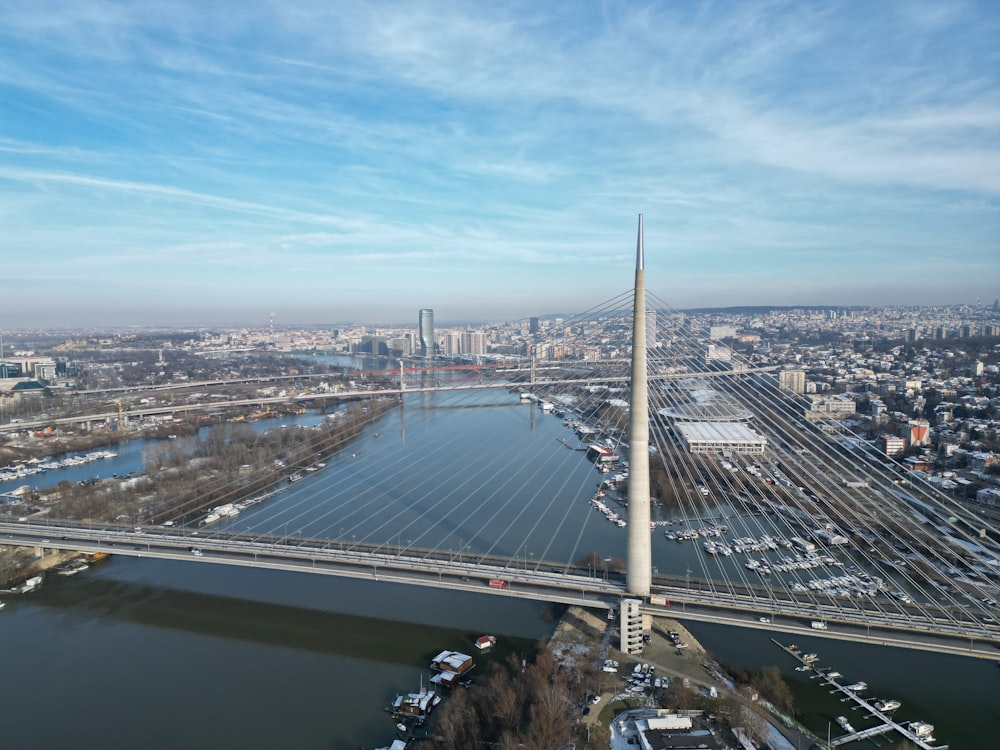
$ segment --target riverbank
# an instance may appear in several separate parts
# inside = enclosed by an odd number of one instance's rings
[[[122,431],[100,428],[81,433],[23,433],[10,435],[0,447],[0,466],[36,459],[42,459],[114,446],[131,440],[166,438],[171,435],[178,436],[194,435],[201,427],[224,421],[224,417],[214,417],[204,421],[183,421],[131,430]]]
[[[565,659],[567,655],[590,654],[600,662],[617,664],[617,672],[601,671],[591,704],[595,708],[585,711],[581,721],[586,726],[615,728],[616,721],[625,711],[632,715],[640,706],[652,716],[675,711],[705,716],[703,724],[709,731],[720,731],[714,716],[726,712],[726,701],[743,700],[733,680],[680,622],[669,618],[654,619],[641,655],[628,655],[616,650],[618,620],[608,620],[605,614],[571,607],[564,615],[548,643],[557,660]],[[768,744],[777,750],[812,746],[819,739],[764,701],[757,701],[770,716],[765,730]],[[629,694],[626,685],[636,665],[649,665],[656,677],[667,680],[674,688]],[[628,740],[621,732],[611,731],[611,747],[628,746]]]
[[[81,553],[73,551],[57,551],[36,558],[31,548],[5,546],[0,546],[0,587],[7,588],[13,584],[37,576],[43,575],[50,570],[82,557]]]

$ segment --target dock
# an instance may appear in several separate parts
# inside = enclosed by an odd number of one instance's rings
[[[881,723],[875,726],[846,734],[831,740],[830,748],[839,747],[855,741],[866,739],[895,731],[922,750],[948,750],[948,745],[931,745],[935,741],[933,737],[921,737],[916,734],[904,723],[898,722],[885,713],[877,709],[872,703],[827,674],[824,670],[817,666],[817,660],[804,658],[797,646],[787,646],[771,638],[773,643],[799,662],[801,667],[834,688],[833,693],[842,693],[845,697],[840,700],[850,700],[872,717],[878,719]]]

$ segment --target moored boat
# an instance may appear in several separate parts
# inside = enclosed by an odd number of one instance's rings
[[[888,713],[897,709],[902,705],[898,700],[890,699],[875,700],[873,704],[876,709],[884,713]]]
[[[476,640],[476,647],[481,651],[487,650],[496,645],[497,640],[495,636],[491,635],[483,635]]]
[[[56,571],[59,575],[66,576],[71,576],[88,569],[90,567],[88,563],[80,558],[69,562],[59,567]]]
[[[441,697],[434,691],[422,687],[419,692],[398,695],[388,710],[394,719],[402,721],[409,721],[419,725],[424,723],[435,707],[441,703]]]
[[[446,650],[441,652],[433,658],[430,667],[433,671],[442,672],[451,671],[462,676],[474,667],[474,662],[471,656],[455,651]]]

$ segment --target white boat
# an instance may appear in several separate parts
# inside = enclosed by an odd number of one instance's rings
[[[28,593],[40,587],[43,581],[43,576],[34,576],[27,579],[19,588],[20,593]]]
[[[907,727],[916,737],[926,741],[932,741],[932,733],[934,729],[934,725],[920,721],[910,721],[907,725]]]
[[[57,569],[57,574],[64,576],[71,576],[88,569],[90,567],[88,563],[81,559],[77,559],[66,564]]]
[[[883,700],[876,700],[873,704],[876,709],[884,713],[887,713],[896,710],[902,705],[898,700],[890,699],[885,699]]]
[[[848,733],[853,734],[855,731],[853,727],[845,716],[837,716],[836,721],[843,730]]]
[[[867,689],[867,683],[863,681],[860,681],[846,686],[843,688],[847,691],[855,693],[863,691]]]

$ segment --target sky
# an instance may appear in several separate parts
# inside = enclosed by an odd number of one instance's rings
[[[277,325],[416,321],[418,308],[433,307],[436,321],[507,320],[592,309],[633,286],[637,215],[644,214],[647,289],[674,308],[744,305],[992,304],[1000,286],[1000,3],[933,0],[822,2],[730,0],[493,2],[242,0],[238,2],[3,0],[0,28],[0,329],[80,325],[266,325],[271,312]]]

